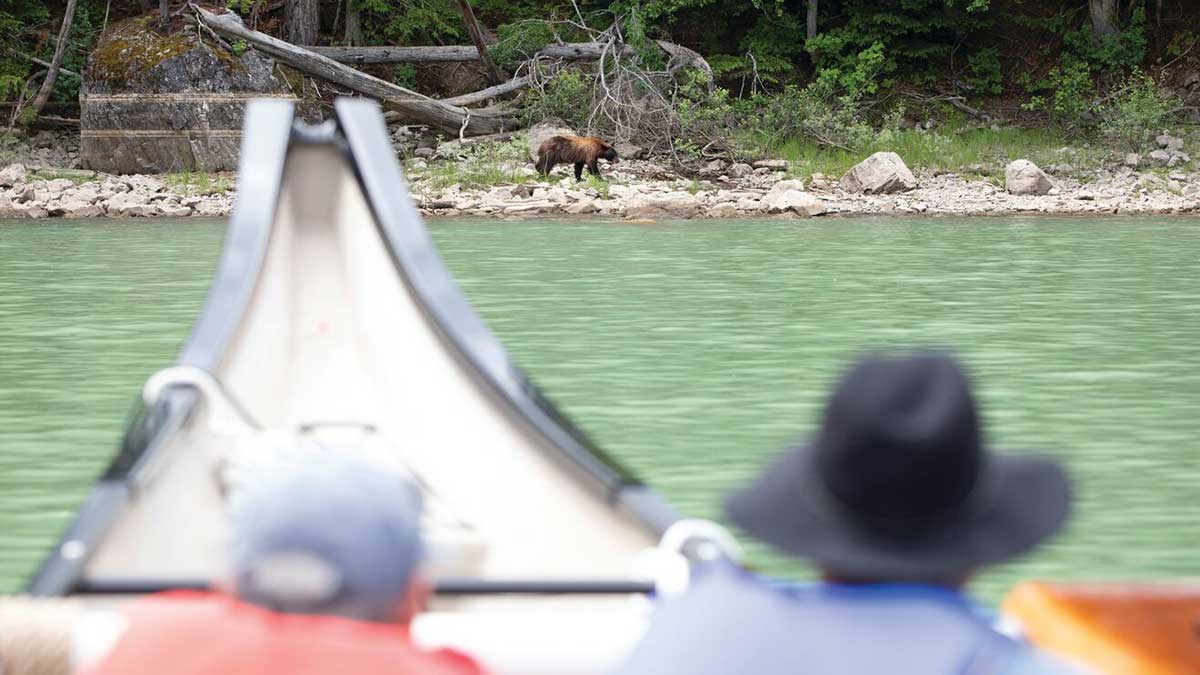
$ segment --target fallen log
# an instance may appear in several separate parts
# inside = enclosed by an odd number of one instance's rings
[[[311,51],[340,63],[357,65],[407,63],[442,62],[466,62],[478,60],[478,52],[474,46],[454,45],[452,46],[425,46],[407,47],[385,46],[351,47],[311,47]]]
[[[479,51],[472,45],[451,45],[445,46],[402,47],[390,46],[358,47],[313,47],[313,51],[340,63],[359,65],[374,64],[441,62],[466,62],[479,61]],[[569,61],[597,60],[606,47],[604,43],[588,42],[584,43],[562,43],[545,45],[534,56]],[[695,51],[679,45],[663,41],[656,41],[672,62],[672,72],[685,65],[693,65],[711,74],[711,70],[705,60]],[[632,48],[624,46],[621,51],[622,55],[627,54]]]
[[[453,105],[466,106],[477,104],[491,98],[499,97],[526,87],[533,81],[531,76],[527,75],[513,79],[495,86],[489,87],[485,89],[451,98],[443,99],[443,102]]]
[[[385,107],[399,111],[414,119],[440,130],[460,135],[480,135],[500,132],[520,126],[514,118],[503,112],[474,110],[440,101],[377,78],[336,62],[313,51],[299,47],[257,31],[246,28],[235,14],[229,13],[218,15],[194,5],[195,16],[203,25],[223,36],[244,41],[251,46],[274,57],[278,61],[315,77],[350,89],[360,94],[376,99]]]

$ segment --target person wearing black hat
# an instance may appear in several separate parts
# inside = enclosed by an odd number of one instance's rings
[[[1025,553],[1053,534],[1065,522],[1070,506],[1070,482],[1057,462],[1025,454],[1001,454],[987,451],[982,444],[979,420],[966,375],[953,358],[935,352],[908,356],[864,358],[847,373],[827,405],[820,430],[809,442],[782,455],[753,484],[729,497],[725,507],[731,520],[751,535],[791,555],[811,559],[824,575],[825,583],[801,589],[774,587],[725,561],[700,567],[687,594],[661,603],[648,631],[618,673],[656,675],[851,673],[921,674],[1068,673],[1067,667],[998,631],[961,591],[962,584],[979,568]]]

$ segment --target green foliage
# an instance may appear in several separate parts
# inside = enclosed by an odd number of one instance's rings
[[[558,118],[573,128],[580,129],[585,127],[591,108],[591,83],[577,70],[569,69],[561,72],[549,82],[543,90],[530,92],[526,99],[520,116],[527,125],[535,124],[547,118]]]
[[[528,20],[502,25],[497,31],[497,43],[489,48],[489,54],[499,64],[508,66],[521,62],[531,57],[542,47],[554,41],[556,33],[546,21]]]
[[[967,78],[967,82],[972,85],[977,93],[981,94],[1000,95],[1003,90],[1003,81],[999,51],[995,46],[982,49],[968,57],[968,64],[971,76]]]
[[[675,111],[678,128],[674,136],[675,150],[690,157],[701,157],[706,150],[716,145],[720,150],[728,150],[735,123],[735,109],[728,90],[721,88],[708,88],[707,81],[700,73],[691,71],[680,88]]]
[[[987,1],[957,0],[843,0],[839,19],[805,44],[819,70],[833,68],[845,71],[853,68],[856,55],[875,43],[885,46],[887,57],[880,71],[886,87],[894,78],[904,77],[918,83],[931,82],[943,75],[957,46],[979,40],[994,23],[990,6]]]
[[[1098,113],[1100,117],[1099,130],[1107,138],[1135,150],[1140,148],[1166,124],[1170,122],[1180,102],[1174,94],[1165,92],[1154,79],[1136,70],[1118,86],[1110,101],[1101,107]]]
[[[1076,29],[1067,31],[1063,34],[1063,42],[1066,49],[1063,59],[1074,59],[1086,62],[1093,71],[1126,71],[1137,68],[1146,56],[1147,42],[1144,7],[1139,5],[1134,8],[1129,23],[1116,34],[1097,40],[1089,22]]]
[[[417,74],[415,66],[410,64],[397,64],[394,68],[392,82],[397,85],[412,90],[417,90]]]
[[[421,179],[421,186],[428,185],[436,189],[440,189],[456,184],[465,187],[490,187],[499,185],[529,183],[536,179],[525,175],[522,169],[527,168],[529,164],[527,145],[521,139],[503,143],[488,143],[464,149],[461,159],[453,162],[439,162],[431,165],[427,176]]]
[[[1067,58],[1062,65],[1051,69],[1045,78],[1039,80],[1033,90],[1043,92],[1034,96],[1022,107],[1028,110],[1047,110],[1055,121],[1068,127],[1077,127],[1086,126],[1093,118],[1091,114],[1092,102],[1097,95],[1090,68],[1087,63],[1073,58]]]
[[[249,13],[254,4],[254,0],[227,0],[225,8],[243,15]]]
[[[365,36],[370,44],[415,45],[446,44],[461,43],[467,39],[462,17],[455,4],[441,0],[356,0]]]
[[[238,40],[230,44],[233,51],[237,56],[241,56],[249,49],[249,45],[243,40]]]

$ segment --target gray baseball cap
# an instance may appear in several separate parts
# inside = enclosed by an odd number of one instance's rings
[[[379,469],[358,459],[333,452],[313,453],[305,452],[268,466],[231,496],[232,539],[231,558],[236,594],[245,601],[288,613],[329,614],[370,621],[393,620],[423,556],[420,533],[421,497],[416,487],[402,476]]]

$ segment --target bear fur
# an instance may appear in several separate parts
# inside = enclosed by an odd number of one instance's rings
[[[549,138],[538,148],[538,159],[535,166],[541,175],[548,176],[556,164],[573,164],[576,180],[582,181],[582,171],[585,164],[592,175],[599,177],[598,159],[604,159],[611,163],[618,162],[618,154],[612,145],[598,137],[584,137],[565,135],[557,135]]]

